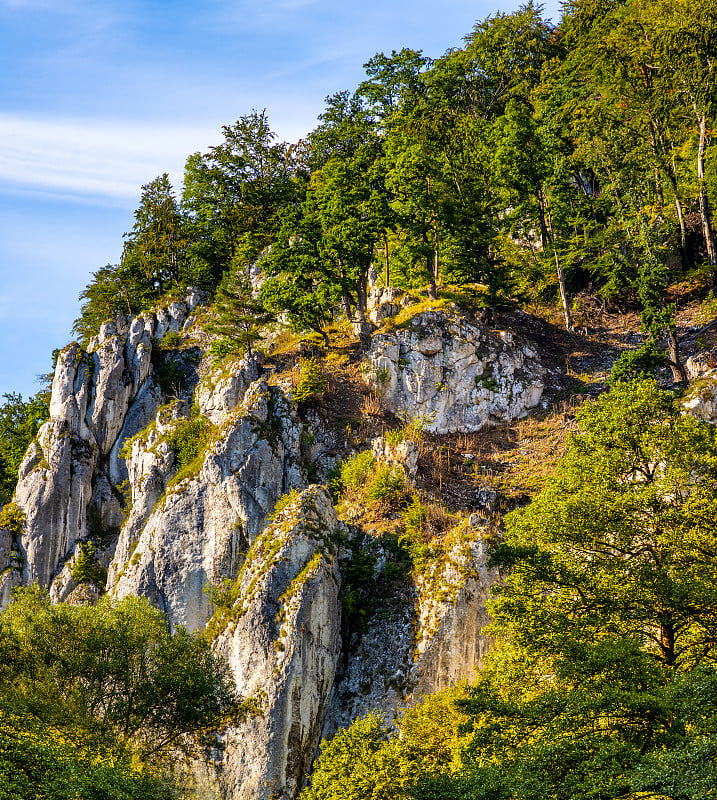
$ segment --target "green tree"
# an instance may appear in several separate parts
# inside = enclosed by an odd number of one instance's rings
[[[493,608],[498,624],[527,648],[558,651],[562,646],[614,637],[633,640],[666,666],[689,666],[712,656],[717,633],[715,562],[717,558],[717,500],[713,490],[717,469],[717,440],[714,427],[682,414],[673,397],[648,381],[621,384],[579,413],[579,432],[574,436],[568,453],[548,487],[524,510],[511,514],[498,558],[513,569],[504,587],[498,588]]]
[[[97,607],[52,605],[46,594],[33,586],[15,592],[14,601],[0,614],[0,708],[31,717],[62,732],[69,742],[111,751],[124,758],[134,753],[150,765],[175,748],[191,748],[201,741],[202,732],[218,727],[238,706],[226,665],[213,656],[207,643],[200,637],[192,636],[182,629],[171,634],[164,615],[141,598],[127,598],[117,603],[104,598]]]
[[[169,777],[149,774],[139,766],[105,752],[100,756],[90,748],[69,742],[62,731],[29,716],[0,708],[0,800],[65,800],[70,797],[86,800],[176,800],[180,795],[179,789]]]
[[[184,229],[184,222],[167,174],[165,173],[142,187],[141,203],[135,212],[135,225],[127,235],[121,263],[134,284],[149,301],[161,296],[167,291],[179,287],[187,242]]]
[[[26,450],[36,435],[41,424],[49,418],[49,399],[43,391],[26,401],[17,393],[3,394],[5,401],[0,407],[0,505],[10,502],[14,492],[18,477],[18,471]]]
[[[213,310],[213,316],[207,327],[208,331],[219,336],[219,341],[212,343],[212,351],[218,356],[229,354],[247,354],[252,358],[252,345],[261,338],[261,328],[275,318],[267,311],[262,302],[252,294],[252,287],[243,264],[232,268],[225,274],[217,290]]]
[[[149,300],[147,290],[132,272],[129,261],[118,265],[107,265],[92,273],[92,279],[79,295],[79,299],[82,304],[80,316],[74,321],[72,330],[78,337],[82,344],[86,345],[93,336],[97,334],[102,323],[115,317],[118,313],[129,314],[136,313],[144,308]]]
[[[294,195],[294,167],[290,148],[285,143],[277,143],[265,110],[244,115],[232,125],[222,127],[224,141],[203,154],[195,153],[186,162],[182,206],[188,215],[192,241],[188,257],[199,284],[210,287],[218,285],[224,272],[229,266],[243,237],[250,233],[256,245],[255,257],[270,241],[276,231],[275,218],[277,213]]]

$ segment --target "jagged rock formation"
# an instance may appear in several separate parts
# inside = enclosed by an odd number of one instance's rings
[[[21,568],[22,564],[21,557],[17,547],[16,537],[8,527],[0,527],[0,608],[5,607],[9,601],[12,589],[21,584],[22,578]]]
[[[24,458],[15,500],[26,514],[26,527],[19,538],[0,529],[0,604],[8,602],[10,588],[21,580],[17,567],[22,558],[22,581],[49,586],[53,601],[96,602],[98,587],[74,581],[74,565],[90,533],[98,542],[97,557],[108,570],[107,590],[115,597],[144,595],[167,613],[171,624],[197,631],[209,624],[217,651],[226,656],[238,688],[254,709],[243,722],[221,733],[218,789],[226,800],[295,797],[305,780],[320,738],[373,709],[383,709],[389,717],[418,697],[471,674],[486,650],[484,601],[498,574],[488,569],[479,528],[464,521],[442,558],[415,582],[404,578],[385,608],[375,609],[360,630],[342,623],[341,585],[369,553],[374,580],[388,584],[389,546],[371,532],[339,523],[328,495],[308,479],[326,481],[332,464],[351,450],[350,438],[317,408],[297,410],[287,381],[269,381],[259,362],[248,358],[213,369],[205,356],[195,369],[200,381],[175,402],[164,406],[150,357],[157,341],[169,331],[181,332],[206,350],[202,333],[189,330],[196,294],[166,310],[105,324],[85,352],[75,343],[61,353],[53,384],[51,416]],[[544,372],[533,349],[455,310],[418,313],[405,328],[375,334],[365,360],[369,376],[387,407],[409,418],[422,418],[431,431],[473,431],[488,423],[520,416],[542,399]],[[373,439],[374,459],[403,472],[408,482],[417,480],[418,448],[413,442]],[[210,434],[191,465],[181,464],[172,436],[199,419]],[[401,310],[412,298],[392,290],[374,291],[372,311],[375,321]],[[270,517],[280,497],[295,488],[299,493],[270,523]],[[132,504],[125,504],[118,486],[125,480]],[[229,585],[233,602],[224,607],[220,597]]]
[[[389,721],[395,717],[397,711],[422,697],[461,680],[471,678],[488,650],[491,640],[481,630],[490,621],[484,607],[490,590],[499,580],[497,569],[487,567],[488,559],[480,528],[463,525],[449,535],[455,542],[446,556],[419,579],[409,598],[383,607],[367,622],[365,632],[346,643],[333,699],[325,720],[323,736],[329,736],[372,710],[381,710]],[[359,551],[373,551],[378,571],[385,565],[386,556],[381,547],[359,530],[353,529],[352,536],[362,538]]]
[[[520,343],[510,331],[494,332],[480,322],[471,320],[455,311],[438,310],[416,314],[405,327],[374,336],[366,361],[371,382],[386,408],[400,416],[423,419],[427,430],[437,433],[477,431],[489,424],[521,417],[540,402],[543,393],[545,372],[534,349],[526,343]]]
[[[236,800],[292,800],[302,786],[317,746],[325,709],[331,693],[340,650],[339,577],[336,536],[340,526],[328,495],[319,487],[310,487],[285,509],[254,543],[243,566],[238,597],[229,612],[227,626],[216,639],[216,650],[227,658],[238,689],[245,697],[256,698],[262,711],[226,732],[221,784],[224,796]]]
[[[121,534],[109,577],[114,596],[144,595],[168,614],[171,623],[195,630],[204,626],[212,610],[205,588],[235,578],[242,556],[263,528],[279,496],[304,483],[299,463],[299,427],[282,393],[258,379],[247,391],[241,405],[227,418],[205,455],[200,471],[168,488],[165,483],[171,454],[155,429],[145,440],[134,441],[130,471],[132,475],[133,503],[131,515]]]
[[[120,499],[114,487],[127,476],[126,468],[118,453],[124,441],[146,426],[155,414],[161,396],[151,376],[152,339],[160,338],[169,330],[178,330],[199,301],[198,293],[190,293],[185,303],[173,303],[168,310],[145,314],[130,320],[120,316],[114,321],[105,323],[84,352],[77,343],[70,344],[59,356],[52,387],[51,417],[41,428],[36,441],[30,447],[21,465],[15,501],[25,513],[26,520],[21,546],[24,561],[23,582],[30,583],[37,580],[41,586],[49,586],[60,565],[73,551],[75,543],[88,535],[88,508],[93,505],[106,528],[118,524],[121,519]]]

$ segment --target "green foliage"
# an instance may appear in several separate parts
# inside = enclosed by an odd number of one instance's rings
[[[193,749],[202,744],[202,737],[235,709],[237,701],[226,666],[213,656],[207,643],[180,628],[171,634],[165,616],[142,598],[127,598],[119,602],[102,599],[97,607],[52,605],[46,594],[34,587],[15,590],[14,601],[0,615],[0,708],[34,720],[58,733],[61,740],[95,758],[103,752],[127,765],[133,756],[148,768],[159,765],[163,756],[178,749]]]
[[[355,489],[359,487],[373,467],[375,461],[372,450],[366,450],[351,457],[343,461],[340,466],[338,476],[332,481],[332,488],[336,495],[340,494],[344,489]]]
[[[300,373],[298,382],[293,392],[293,398],[297,404],[308,403],[322,396],[326,391],[328,386],[328,382],[325,376],[320,362],[314,358],[301,358],[299,362]]]
[[[404,472],[401,468],[389,465],[378,468],[372,476],[366,488],[366,497],[371,500],[381,501],[391,503],[404,499],[407,493],[407,489]]]
[[[666,361],[665,353],[651,343],[646,343],[636,349],[623,352],[612,367],[609,380],[610,385],[614,385],[622,381],[640,380],[654,377],[656,371],[665,365]]]
[[[301,793],[300,800],[362,800],[369,797],[375,800],[399,800],[410,797],[406,790],[411,782],[410,764],[400,761],[397,750],[388,738],[388,732],[380,716],[371,714],[351,724],[349,728],[339,731],[333,739],[322,743],[321,750],[311,781],[311,785]]]
[[[162,338],[159,344],[160,348],[165,351],[179,348],[182,342],[182,336],[176,331],[168,331]]]
[[[19,537],[24,529],[25,519],[25,514],[23,510],[13,502],[9,502],[4,506],[0,512],[0,527],[8,529],[15,537]]]
[[[69,740],[62,729],[43,722],[31,716],[0,708],[0,800],[65,800],[70,797],[85,800],[174,800],[181,795],[169,777],[154,776],[127,760],[105,752],[100,755],[87,745]]]
[[[49,418],[49,397],[44,393],[40,393],[24,402],[20,394],[3,394],[5,401],[0,407],[0,504],[9,502],[14,492],[17,481],[18,471],[26,450],[37,434],[39,427]]]
[[[212,344],[212,353],[216,359],[227,353],[234,355],[252,354],[252,345],[261,338],[261,327],[274,319],[273,315],[267,312],[261,302],[253,297],[251,285],[246,274],[245,264],[236,264],[225,275],[217,290],[214,305],[214,315],[207,327],[208,331],[221,337],[219,341]]]
[[[171,448],[174,455],[177,470],[170,483],[174,484],[193,475],[201,468],[206,450],[216,435],[216,428],[209,419],[203,416],[193,416],[189,418],[181,418],[162,436]]]
[[[72,568],[72,578],[78,585],[87,584],[94,584],[102,591],[105,586],[107,578],[107,569],[100,564],[96,557],[96,546],[91,541],[82,544],[80,552],[76,558]]]
[[[269,518],[272,521],[276,519],[286,507],[295,501],[302,492],[298,489],[294,489],[289,492],[282,495],[277,501]]]

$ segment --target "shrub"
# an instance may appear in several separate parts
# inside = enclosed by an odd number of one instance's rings
[[[654,344],[647,343],[634,350],[623,352],[613,366],[608,382],[612,386],[620,382],[638,379],[645,379],[653,377],[656,371],[665,365],[666,361],[665,353],[657,348]]]
[[[201,416],[179,420],[173,429],[166,434],[166,440],[173,452],[178,469],[183,469],[187,467],[200,455],[204,452],[214,432],[214,427],[208,418]]]
[[[167,350],[179,348],[182,342],[182,337],[177,331],[168,331],[161,340],[159,345],[162,350]]]
[[[405,478],[401,469],[390,465],[386,465],[378,469],[372,478],[367,488],[366,493],[367,499],[392,502],[402,499],[406,492]]]
[[[278,500],[275,505],[273,512],[269,515],[269,519],[272,521],[290,504],[300,496],[300,490],[295,488],[289,492],[282,495]]]
[[[330,480],[329,485],[332,492],[337,496],[341,494],[345,489],[356,489],[362,484],[366,476],[372,468],[374,464],[374,457],[371,450],[366,450],[342,462],[339,466],[337,472]]]
[[[213,342],[210,346],[209,352],[215,363],[223,359],[228,356],[238,356],[242,355],[245,349],[241,342],[225,337],[223,337]]]
[[[328,383],[321,366],[320,362],[314,358],[307,358],[299,360],[300,372],[300,376],[296,388],[294,389],[293,396],[296,403],[307,403],[323,395],[327,389]]]
[[[8,529],[16,536],[21,535],[25,522],[25,512],[16,504],[11,502],[4,506],[0,514],[0,526]]]
[[[80,553],[78,555],[72,569],[72,578],[78,585],[91,583],[97,586],[101,589],[104,589],[107,578],[107,569],[100,564],[96,557],[96,548],[93,542],[86,542],[81,545]]]

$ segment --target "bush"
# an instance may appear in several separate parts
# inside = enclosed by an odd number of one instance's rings
[[[301,493],[299,489],[295,488],[289,492],[282,495],[276,502],[273,512],[269,515],[269,519],[272,521],[290,504],[299,497],[300,493]]]
[[[372,468],[374,464],[374,457],[371,450],[366,450],[342,462],[329,480],[329,488],[336,499],[345,489],[356,489],[362,484],[366,476]]]
[[[402,470],[396,467],[387,465],[379,468],[371,479],[366,491],[366,497],[371,500],[391,502],[403,499],[406,493],[406,487],[405,478]]]
[[[179,471],[185,470],[204,453],[215,432],[215,427],[210,420],[202,416],[196,416],[192,418],[179,420],[173,429],[165,435],[165,439],[173,451],[176,465]]]
[[[622,353],[612,368],[608,383],[613,386],[620,382],[640,379],[642,380],[654,377],[656,371],[666,364],[666,355],[653,344],[646,343],[639,348]]]
[[[81,545],[80,551],[73,565],[72,572],[72,578],[78,585],[87,584],[93,584],[97,586],[101,589],[104,589],[107,578],[107,569],[100,564],[96,557],[96,546],[91,542],[86,542]]]
[[[323,373],[322,367],[319,361],[313,357],[299,360],[300,374],[299,380],[293,393],[293,397],[296,403],[307,403],[323,395],[327,388],[328,382]]]
[[[25,515],[23,510],[13,502],[9,502],[0,512],[0,528],[5,528],[11,531],[16,536],[20,536],[23,530],[25,522]]]

